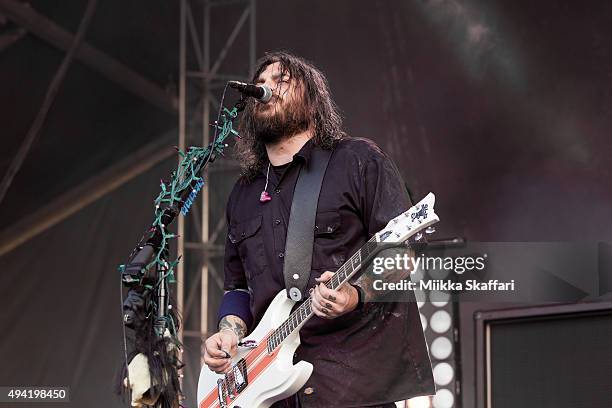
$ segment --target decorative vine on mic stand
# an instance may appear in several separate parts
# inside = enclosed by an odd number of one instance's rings
[[[206,147],[191,147],[184,152],[177,149],[182,159],[168,182],[161,180],[161,192],[155,200],[154,220],[130,255],[127,263],[120,266],[122,285],[129,288],[127,296],[122,301],[124,329],[124,363],[117,384],[118,392],[124,395],[129,392],[133,406],[152,406],[162,408],[178,408],[182,399],[178,370],[183,366],[180,357],[182,346],[178,339],[179,319],[176,311],[170,303],[170,284],[175,282],[174,270],[181,257],[171,260],[168,243],[178,236],[167,229],[179,214],[186,215],[198,193],[204,187],[203,170],[227,147],[226,138],[238,135],[232,124],[239,112],[245,108],[243,97],[231,111],[223,107],[224,90],[219,113],[215,125],[215,133],[212,143]],[[133,349],[128,353],[126,327],[134,331]]]

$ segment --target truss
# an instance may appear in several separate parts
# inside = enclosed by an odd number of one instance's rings
[[[255,0],[181,0],[179,67],[180,71],[179,92],[179,148],[183,150],[191,144],[208,145],[211,138],[211,115],[215,115],[219,107],[218,94],[229,79],[247,81],[253,71],[255,62]],[[178,230],[178,253],[183,255],[183,260],[179,265],[177,273],[177,304],[183,315],[183,324],[180,336],[186,347],[186,353],[183,357],[187,365],[183,387],[189,400],[191,391],[195,392],[201,361],[201,348],[205,339],[216,330],[216,322],[208,317],[217,311],[210,309],[209,294],[213,292],[221,296],[223,292],[222,267],[215,267],[215,261],[222,260],[225,216],[218,216],[216,220],[212,219],[211,213],[224,214],[217,203],[211,200],[209,187],[202,190],[200,205],[195,205],[186,217],[179,217]],[[221,183],[237,172],[238,166],[226,157],[214,163],[204,177],[208,186],[216,181]],[[249,71],[241,74],[224,71],[228,54],[239,45],[248,46],[248,51],[239,66],[249,67]],[[211,32],[212,17],[221,17],[225,26],[231,28],[226,37]],[[228,21],[228,8],[239,17],[234,21]],[[193,11],[201,12],[201,24],[197,24]],[[212,47],[219,48],[215,58],[211,58]]]

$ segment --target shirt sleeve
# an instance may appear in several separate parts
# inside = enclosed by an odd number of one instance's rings
[[[391,159],[376,146],[372,143],[368,156],[362,169],[359,197],[364,226],[367,232],[368,239],[385,227],[389,221],[411,208],[411,202],[407,188],[397,168]],[[387,290],[374,290],[372,281],[382,278],[389,282],[396,282],[406,278],[408,271],[392,269],[386,269],[383,275],[374,275],[371,262],[354,282],[368,293],[370,302],[380,302],[407,301],[408,292]],[[381,257],[390,257],[394,258],[396,254],[414,256],[412,250],[405,247],[398,247],[384,250],[376,256]]]
[[[232,223],[231,211],[235,198],[235,194],[236,186],[230,195],[226,208],[226,216],[228,228],[228,234],[226,238],[224,264],[224,288],[226,292],[223,297],[218,314],[218,322],[224,317],[228,315],[232,315],[240,317],[247,326],[249,332],[253,321],[252,313],[250,309],[250,295],[245,274],[239,254],[236,246],[229,238],[229,230]]]
[[[224,290],[229,291],[239,289],[246,290],[248,291],[247,281],[243,266],[240,258],[236,244],[232,243],[229,237],[229,229],[232,224],[232,217],[231,210],[235,201],[236,191],[237,185],[230,195],[226,208],[226,216],[228,228],[228,233],[226,237],[224,261]]]
[[[359,194],[360,203],[362,211],[363,222],[367,230],[368,239],[383,228],[389,221],[410,208],[411,204],[406,186],[397,168],[390,158],[375,146],[370,150],[370,154],[365,165],[362,170],[361,178],[362,182]]]

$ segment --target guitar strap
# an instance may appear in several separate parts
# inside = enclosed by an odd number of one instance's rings
[[[309,281],[311,270],[314,240],[315,217],[322,183],[332,151],[322,149],[314,145],[307,165],[301,164],[293,196],[287,233],[283,271],[286,290],[289,298],[295,301],[299,301],[305,298],[304,293]]]

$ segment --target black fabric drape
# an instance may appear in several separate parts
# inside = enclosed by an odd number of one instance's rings
[[[44,403],[45,407],[76,407],[101,408],[125,406],[113,392],[113,382],[123,354],[119,289],[120,279],[117,266],[124,262],[140,236],[153,219],[153,200],[159,192],[158,179],[167,177],[176,165],[175,158],[168,160],[83,209],[79,212],[0,258],[2,270],[0,288],[0,319],[2,330],[0,338],[0,384],[7,386],[69,386],[71,394],[71,403]],[[14,406],[22,407],[28,404],[19,403]]]

